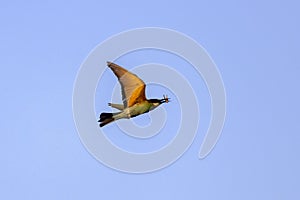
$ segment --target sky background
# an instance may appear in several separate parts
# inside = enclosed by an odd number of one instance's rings
[[[133,1],[86,1],[81,3],[74,1],[9,1],[0,3],[0,43],[1,67],[0,80],[1,100],[0,131],[2,137],[0,141],[0,199],[175,199],[205,199],[209,200],[228,199],[273,199],[299,199],[300,165],[299,161],[300,145],[299,105],[300,99],[299,91],[300,59],[299,2],[295,1],[183,1],[154,1],[149,2]],[[217,65],[223,78],[227,96],[227,116],[222,135],[213,151],[203,160],[197,159],[199,148],[203,140],[203,134],[200,130],[193,144],[183,156],[172,165],[158,172],[140,175],[127,174],[113,170],[101,164],[89,154],[80,141],[73,119],[72,108],[72,95],[75,78],[81,64],[95,46],[109,37],[122,31],[147,26],[156,26],[177,30],[193,38],[206,49]],[[143,57],[139,56],[139,60],[127,68],[149,62],[148,56]],[[131,59],[121,58],[119,63],[130,64],[135,59],[132,54]],[[108,70],[105,76],[115,84],[115,78]],[[154,53],[151,58],[157,62],[162,58]],[[150,96],[160,97],[157,89]],[[180,65],[173,65],[176,69],[180,70]],[[207,109],[204,102],[200,107]],[[147,144],[149,149],[153,148],[151,144]],[[167,111],[172,107],[165,106]],[[106,105],[106,100],[100,104]],[[187,72],[187,76],[193,75]]]

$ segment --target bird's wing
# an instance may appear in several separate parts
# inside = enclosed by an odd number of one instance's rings
[[[118,78],[119,81],[121,85],[122,93],[122,98],[124,106],[124,108],[130,107],[136,103],[146,100],[145,91],[146,84],[137,76],[118,65],[111,62],[107,62],[107,64]]]

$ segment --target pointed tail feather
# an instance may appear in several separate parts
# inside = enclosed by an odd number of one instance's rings
[[[113,116],[119,114],[120,112],[118,113],[101,113],[100,116],[100,120],[99,118],[98,122],[101,122],[99,126],[102,127],[109,123],[114,121],[115,120]]]

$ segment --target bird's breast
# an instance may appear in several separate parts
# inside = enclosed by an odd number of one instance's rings
[[[148,112],[149,112],[150,108],[151,108],[151,104],[150,104],[147,102],[144,103],[145,102],[139,103],[132,106],[126,109],[128,109],[127,111],[132,117],[135,116]]]

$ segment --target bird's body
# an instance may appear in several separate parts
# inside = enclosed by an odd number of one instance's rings
[[[107,62],[108,67],[110,67],[116,76],[117,76],[122,88],[122,94],[123,104],[117,104],[109,103],[108,105],[121,111],[120,112],[112,113],[101,113],[100,118],[98,122],[101,122],[99,127],[101,127],[113,121],[125,118],[129,119],[148,112],[154,109],[160,105],[160,104],[169,102],[169,98],[164,96],[164,99],[146,99],[145,92],[145,88],[146,86],[144,82],[134,74],[131,73],[125,69],[111,62]]]

